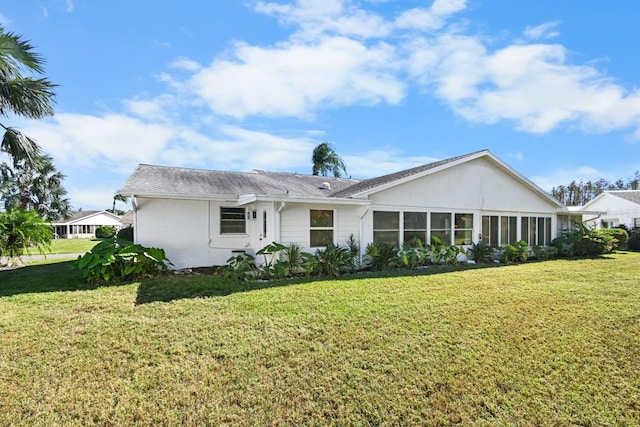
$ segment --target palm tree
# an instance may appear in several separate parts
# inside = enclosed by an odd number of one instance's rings
[[[35,157],[35,162],[29,162],[25,159],[19,160],[14,168],[5,163],[0,164],[0,197],[4,198],[8,210],[19,208],[26,210],[36,210],[39,215],[46,220],[56,220],[62,218],[68,219],[71,215],[71,210],[69,199],[64,196],[68,193],[63,185],[64,175],[55,168],[51,156],[43,155]]]
[[[42,75],[44,61],[41,56],[33,51],[33,47],[25,40],[13,33],[7,32],[0,25],[0,116],[9,117],[11,114],[27,118],[38,119],[53,115],[54,91],[55,85],[45,78],[35,78],[23,75],[24,71]],[[36,162],[40,153],[40,148],[34,140],[24,135],[15,129],[0,123],[5,132],[0,143],[0,152],[7,152],[14,162],[21,160]]]
[[[119,193],[116,193],[113,198],[112,213],[115,214],[116,214],[116,202],[118,201],[127,203],[126,202],[128,201],[128,197],[123,195]]]
[[[341,157],[336,153],[329,143],[323,142],[313,149],[312,159],[313,167],[312,174],[317,176],[318,175],[327,176],[327,172],[332,172],[335,177],[341,177],[341,170],[346,175],[347,173],[345,164]]]

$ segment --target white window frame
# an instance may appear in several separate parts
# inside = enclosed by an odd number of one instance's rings
[[[308,215],[309,223],[309,248],[324,248],[328,246],[313,246],[311,237],[312,231],[324,231],[328,230],[332,231],[332,244],[335,245],[336,237],[335,233],[336,231],[336,209],[329,209],[316,208],[312,209],[309,209]],[[332,226],[328,227],[313,227],[311,224],[311,211],[328,211],[332,212]]]
[[[247,227],[246,210],[244,207],[240,207],[220,206],[219,212],[220,214],[220,219],[219,223],[220,229],[220,235],[247,235]],[[235,219],[223,218],[223,209],[233,209],[238,211],[242,210],[242,222],[244,226],[244,232],[233,232],[223,231],[223,223],[228,222],[240,222],[240,219]]]

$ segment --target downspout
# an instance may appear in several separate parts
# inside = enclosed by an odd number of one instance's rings
[[[362,266],[363,260],[363,250],[366,248],[363,248],[363,237],[364,233],[363,226],[363,219],[370,209],[370,206],[365,206],[362,212],[359,216],[359,224],[360,234],[359,238],[360,242],[360,252],[359,256],[360,260],[359,259],[361,267]]]
[[[136,244],[139,240],[137,236],[139,228],[137,222],[137,212],[139,209],[139,205],[137,201],[136,195],[132,195],[131,198],[131,202],[134,214],[133,216],[134,218],[134,228],[133,230],[134,234],[133,239]]]
[[[274,238],[276,238],[275,242],[276,241],[280,242],[282,240],[281,237],[281,215],[280,217],[281,212],[285,207],[286,206],[286,202],[282,201],[279,207],[276,211],[276,217],[277,233],[274,233]]]

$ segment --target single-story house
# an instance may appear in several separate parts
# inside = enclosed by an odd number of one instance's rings
[[[579,209],[583,214],[583,220],[587,226],[598,228],[613,228],[621,224],[625,225],[629,229],[640,228],[640,190],[615,190],[613,191],[605,191]]]
[[[105,211],[76,211],[69,220],[53,222],[52,225],[56,238],[62,238],[66,239],[75,238],[90,238],[95,237],[95,232],[98,227],[103,226],[112,226],[119,230],[122,226],[120,217],[109,212]]]
[[[370,242],[399,245],[416,237],[427,243],[436,235],[448,244],[466,246],[481,240],[491,245],[503,245],[523,239],[532,245],[547,245],[563,230],[570,228],[572,221],[581,221],[581,214],[572,214],[565,206],[486,149],[374,178],[362,180],[259,171],[248,173],[190,169],[139,164],[119,193],[131,197],[134,213],[134,238],[137,243],[164,248],[176,268],[217,265],[224,265],[229,257],[241,251],[251,254],[273,241],[287,245],[293,243],[312,253],[330,243],[343,246],[352,234],[363,251]]]

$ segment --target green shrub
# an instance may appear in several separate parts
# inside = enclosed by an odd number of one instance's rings
[[[116,234],[116,228],[113,226],[100,226],[96,229],[95,234],[96,238],[111,238],[115,236]]]
[[[351,257],[349,251],[345,248],[333,245],[329,245],[324,249],[317,249],[315,256],[317,260],[316,272],[321,275],[336,276],[340,276],[341,273],[351,270]]]
[[[379,245],[375,243],[368,243],[365,253],[366,261],[367,266],[374,270],[383,270],[395,267],[397,262],[397,251],[393,246],[386,244]]]
[[[289,266],[290,274],[295,274],[299,272],[303,269],[304,258],[303,257],[303,253],[300,246],[296,244],[292,243],[283,250],[284,255]]]
[[[613,250],[614,246],[614,238],[609,234],[601,230],[592,230],[582,224],[577,224],[575,229],[567,231],[561,236],[553,240],[552,245],[558,249],[559,256],[568,257],[585,257],[598,256]]]
[[[614,251],[613,250],[614,244],[614,239],[612,236],[601,230],[593,230],[576,243],[575,254],[577,256],[597,256]]]
[[[132,226],[129,226],[122,229],[117,232],[116,237],[117,239],[126,240],[132,242],[134,241],[134,230]]]
[[[256,252],[256,255],[262,255],[264,258],[264,262],[259,268],[262,279],[283,278],[289,276],[289,265],[288,261],[283,261],[279,259],[279,253],[288,247],[276,242],[273,242],[267,245]]]
[[[254,277],[253,272],[257,269],[254,263],[255,259],[251,254],[241,253],[231,257],[227,260],[223,275],[225,278],[229,278],[241,281],[252,280]]]
[[[29,211],[21,209],[13,209],[8,212],[0,212],[0,255],[3,254],[13,257],[19,257],[25,254],[30,246],[35,246],[41,254],[49,249],[53,236],[53,232],[49,223],[45,221],[34,211]]]
[[[401,266],[409,268],[414,268],[424,263],[426,256],[426,252],[422,245],[420,241],[416,239],[417,242],[413,241],[413,242],[403,244],[402,248],[397,252],[398,262]]]
[[[629,237],[628,232],[624,229],[620,227],[608,229],[602,229],[598,232],[611,236],[614,240],[612,242],[612,246],[611,251],[621,249],[626,247]]]
[[[487,245],[482,241],[477,242],[479,243],[472,244],[470,248],[469,247],[469,252],[473,259],[478,263],[485,263],[490,262],[493,254],[494,250],[491,246]]]
[[[629,238],[627,242],[627,248],[630,250],[636,251],[640,251],[640,230],[635,230],[630,232]]]
[[[458,259],[460,254],[466,254],[464,247],[452,245],[454,246],[449,246],[445,248],[442,252],[442,262],[446,264],[450,264],[454,265],[458,264]]]
[[[524,240],[520,240],[513,245],[506,245],[501,248],[501,252],[500,261],[504,263],[524,262],[528,259],[529,249],[528,243]]]
[[[558,249],[552,246],[548,247],[540,246],[533,246],[533,252],[537,259],[542,261],[552,259],[558,257]]]
[[[83,272],[83,276],[88,282],[109,281],[113,279],[121,280],[153,274],[167,271],[172,264],[167,258],[163,249],[155,248],[149,248],[124,240],[109,238],[97,244],[92,250],[81,256],[74,262],[74,266]]]
[[[349,255],[351,267],[351,271],[359,270],[361,267],[361,262],[360,245],[356,240],[353,234],[350,234],[348,239],[346,242],[347,248]]]

